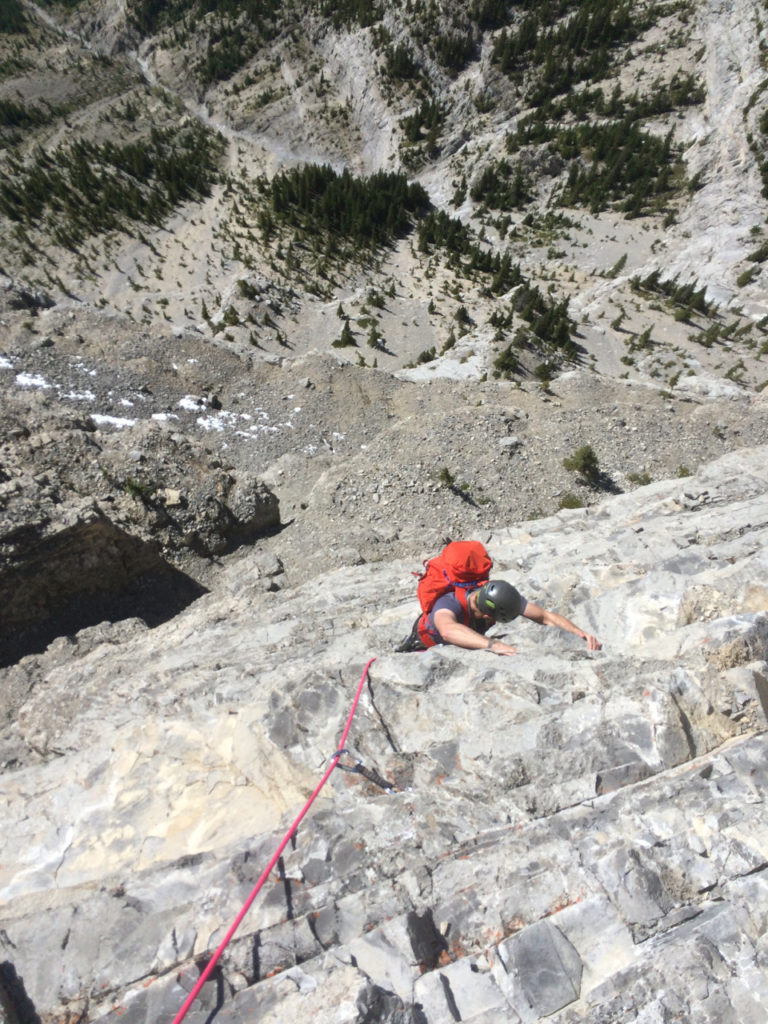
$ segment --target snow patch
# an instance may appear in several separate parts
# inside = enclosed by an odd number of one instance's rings
[[[131,427],[135,425],[136,421],[135,419],[116,417],[110,415],[96,414],[92,414],[91,418],[97,426],[113,426],[121,429],[127,427]]]
[[[23,373],[16,374],[16,384],[22,387],[30,387],[44,389],[49,389],[51,386],[42,376],[33,374]]]
[[[201,399],[191,395],[185,395],[178,403],[179,407],[188,411],[192,411],[196,412],[200,410],[201,407],[205,405],[204,401]]]
[[[95,401],[96,396],[92,391],[88,390],[87,391],[79,392],[73,391],[59,394],[61,398],[76,401]]]

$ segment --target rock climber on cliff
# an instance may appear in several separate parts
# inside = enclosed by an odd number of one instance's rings
[[[497,622],[509,622],[521,616],[540,625],[553,626],[572,633],[585,641],[589,650],[601,650],[602,645],[596,637],[587,633],[561,614],[549,611],[524,598],[514,586],[504,580],[488,578],[494,562],[480,541],[451,541],[439,555],[424,562],[424,571],[413,573],[418,579],[418,597],[422,612],[413,625],[411,633],[396,649],[401,652],[417,651],[441,644],[450,644],[469,649],[484,649],[500,655],[515,655],[517,648],[496,638],[486,638],[485,632]]]
[[[438,598],[428,615],[424,628],[433,638],[435,644],[450,644],[469,649],[487,649],[498,655],[515,655],[517,648],[499,639],[489,638],[483,634],[496,622],[510,622],[521,616],[540,625],[553,626],[572,633],[585,641],[589,650],[600,650],[603,646],[596,637],[587,633],[564,616],[545,609],[523,597],[514,586],[503,580],[492,580],[467,595],[467,613],[454,590]]]

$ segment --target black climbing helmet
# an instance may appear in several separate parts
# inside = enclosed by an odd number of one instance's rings
[[[477,591],[477,606],[481,613],[488,614],[498,621],[503,622],[511,621],[520,615],[523,607],[523,599],[515,587],[503,580],[491,580]]]

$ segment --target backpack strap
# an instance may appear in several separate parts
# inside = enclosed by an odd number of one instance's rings
[[[430,617],[432,612],[423,612],[417,622],[418,637],[426,648],[442,643],[440,635],[431,622]],[[471,619],[471,614],[469,610],[467,588],[477,589],[477,583],[468,583],[455,586],[453,592],[461,608],[462,614],[461,624],[468,625]]]
[[[442,570],[445,577],[450,586],[456,593],[457,597],[461,594],[466,604],[466,591],[477,589],[488,582],[488,578],[474,579],[465,582],[459,581],[451,580],[445,570]]]

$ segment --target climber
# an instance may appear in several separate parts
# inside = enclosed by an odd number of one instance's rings
[[[556,627],[572,633],[586,641],[589,650],[600,650],[602,645],[596,637],[587,633],[564,616],[547,610],[525,599],[511,584],[503,580],[490,580],[482,586],[470,592],[466,599],[466,612],[454,589],[437,600],[428,614],[424,628],[436,644],[450,644],[469,649],[487,649],[498,655],[515,655],[518,649],[498,639],[484,637],[485,632],[496,622],[509,622],[521,616],[541,625]]]

